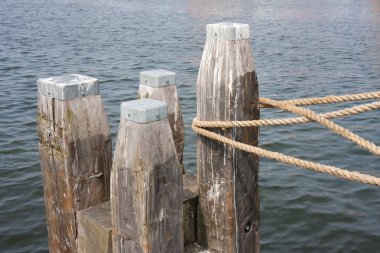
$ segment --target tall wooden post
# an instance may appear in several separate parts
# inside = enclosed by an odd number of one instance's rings
[[[203,137],[198,137],[197,157],[198,178],[200,191],[199,228],[198,242],[213,252],[251,252],[259,252],[259,237],[258,233],[259,217],[259,204],[258,179],[259,161],[257,157]],[[220,23],[207,25],[207,38],[201,62],[197,83],[197,119],[205,121],[251,120],[259,118],[258,85],[252,51],[249,40],[249,26],[245,24],[227,23]],[[223,129],[214,129],[214,131],[232,139],[252,145],[258,145],[258,128]]]
[[[156,70],[144,71],[140,73],[140,82],[139,89],[138,93],[140,98],[149,98],[166,102],[168,105],[168,117],[174,140],[176,148],[178,158],[182,173],[183,175],[185,172],[183,162],[184,138],[184,125],[181,110],[179,99],[177,94],[176,83],[176,73],[165,70],[158,69]]]
[[[109,184],[112,154],[111,149],[111,142],[108,123],[99,92],[97,79],[80,75],[65,75],[41,79],[37,80],[38,88],[37,129],[39,140],[40,157],[45,199],[46,214],[49,242],[49,250],[53,253],[68,253],[77,252],[76,242],[77,234],[77,228],[76,215],[77,211],[102,202],[109,199]]]
[[[166,102],[149,99],[142,99],[123,103],[121,107],[121,117],[111,176],[111,202],[113,233],[113,253],[124,253],[128,252],[141,253],[152,253],[183,252],[182,209],[182,179],[172,135],[167,117],[167,106]]]

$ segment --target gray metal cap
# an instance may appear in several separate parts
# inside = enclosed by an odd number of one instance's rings
[[[175,85],[176,72],[173,72],[161,69],[156,69],[158,70],[153,70],[140,72],[140,84],[144,84],[145,85],[157,88],[160,87],[172,85]]]
[[[206,29],[207,31],[207,38],[217,38],[223,40],[233,40],[248,39],[249,37],[249,25],[247,24],[225,22],[222,23],[208,24]]]
[[[38,92],[42,95],[62,100],[67,100],[72,99],[78,97],[82,97],[92,95],[99,95],[99,89],[98,80],[94,78],[77,74],[66,74],[61,76],[56,76],[45,78],[41,78],[37,80]]]
[[[121,118],[138,123],[147,123],[167,118],[167,104],[166,102],[150,99],[140,99],[136,100],[121,103]]]

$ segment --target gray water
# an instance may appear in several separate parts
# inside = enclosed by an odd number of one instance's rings
[[[188,126],[196,113],[195,83],[205,39],[205,24],[226,21],[248,23],[250,27],[261,96],[282,99],[373,91],[380,90],[380,0],[255,0],[176,0],[148,1],[130,0],[0,0],[0,248],[0,252],[47,252],[47,234],[44,215],[44,205],[35,122],[37,93],[36,82],[37,78],[68,73],[78,73],[98,78],[101,83],[101,93],[108,115],[114,142],[119,121],[119,107],[121,102],[136,98],[139,71],[162,68],[177,72],[177,84],[185,121]],[[380,189],[374,187],[346,181],[261,159],[260,170],[261,216],[260,227],[262,252],[380,252]],[[379,157],[374,156],[316,124],[261,128],[260,147],[310,160],[380,176]],[[380,145],[379,110],[335,121]],[[187,126],[186,131],[185,164],[187,172],[195,173],[196,154],[195,145],[196,135]],[[263,118],[289,116],[277,111],[266,109],[261,114]],[[326,105],[311,108],[321,111],[340,109],[347,105]]]

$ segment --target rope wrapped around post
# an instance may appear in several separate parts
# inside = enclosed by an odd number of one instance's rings
[[[380,92],[371,92],[369,93],[363,93],[340,96],[331,96],[319,98],[313,98],[292,100],[278,101],[267,98],[259,98],[260,104],[267,107],[276,108],[298,114],[304,117],[299,117],[280,119],[270,119],[246,121],[230,121],[226,122],[220,121],[200,121],[195,118],[192,125],[192,129],[197,133],[208,138],[224,143],[238,149],[260,156],[276,160],[288,164],[335,176],[349,180],[376,186],[380,186],[380,178],[354,171],[354,172],[332,166],[312,162],[256,147],[232,140],[203,128],[222,128],[243,127],[262,126],[305,123],[311,121],[317,122],[334,132],[344,137],[376,155],[380,156],[380,147],[369,141],[353,133],[349,130],[329,120],[328,119],[352,115],[380,108],[380,101],[353,107],[346,109],[322,114],[318,114],[312,110],[298,107],[297,105],[303,105],[322,104],[375,99],[380,98]]]

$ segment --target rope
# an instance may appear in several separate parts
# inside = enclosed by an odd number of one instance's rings
[[[340,96],[330,96],[322,97],[306,98],[302,99],[284,100],[283,102],[288,104],[300,106],[323,104],[338,103],[342,102],[357,101],[364,100],[379,99],[380,97],[380,92],[370,92],[366,93],[363,93],[351,94]]]
[[[203,128],[221,128],[244,127],[267,126],[298,124],[310,122],[309,118],[303,117],[294,117],[290,118],[265,119],[256,120],[244,121],[199,121],[196,117],[193,121],[193,125]],[[350,108],[334,111],[327,113],[321,114],[319,115],[329,119],[331,119],[348,116],[373,110],[380,108],[380,102],[374,102],[367,104],[356,106]]]
[[[363,174],[358,172],[353,172],[331,166],[321,164],[304,160],[281,154],[281,153],[270,151],[235,141],[220,135],[201,128],[199,128],[193,125],[192,128],[195,132],[201,135],[214,140],[227,144],[234,148],[260,156],[279,161],[288,164],[303,168],[309,169],[315,171],[324,173],[349,180],[372,185],[380,186],[380,178],[375,177],[370,175]]]
[[[267,106],[277,108],[301,115],[304,117],[299,117],[280,119],[271,119],[247,121],[230,121],[226,122],[218,121],[200,121],[194,118],[192,129],[197,133],[208,138],[230,145],[232,147],[260,156],[272,159],[288,164],[335,176],[349,180],[372,185],[380,186],[380,178],[357,172],[353,172],[335,167],[312,162],[289,156],[276,152],[270,151],[260,148],[232,140],[221,135],[202,128],[223,128],[256,126],[267,125],[296,124],[314,121],[319,123],[334,132],[348,139],[376,155],[380,155],[380,148],[373,143],[359,136],[331,121],[327,118],[333,118],[351,115],[380,108],[380,102],[376,102],[346,109],[323,114],[318,114],[309,109],[297,107],[296,105],[302,105],[321,104],[352,101],[380,98],[380,92],[372,92],[370,93],[365,93],[340,96],[332,96],[321,98],[313,98],[293,100],[277,101],[267,98],[259,98],[260,103]]]
[[[284,110],[302,115],[307,118],[311,120],[315,121],[326,127],[332,131],[348,139],[357,144],[363,148],[375,154],[380,156],[380,148],[373,143],[355,134],[349,130],[340,126],[337,124],[319,115],[313,111],[309,109],[302,108],[289,104],[285,102],[280,102],[266,98],[261,98],[262,102],[270,105]]]

